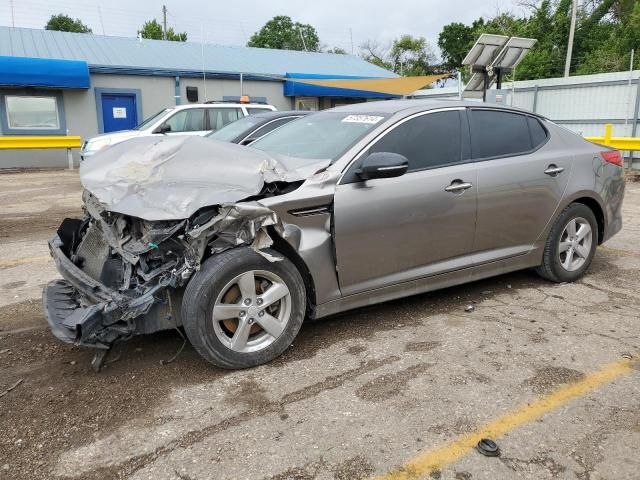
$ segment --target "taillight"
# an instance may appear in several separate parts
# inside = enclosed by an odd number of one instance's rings
[[[623,166],[623,161],[622,156],[620,151],[615,150],[611,151],[604,151],[600,153],[602,158],[607,162],[619,166]]]

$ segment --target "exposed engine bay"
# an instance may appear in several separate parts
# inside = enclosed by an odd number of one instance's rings
[[[75,306],[84,314],[73,313],[60,324],[65,340],[87,346],[106,348],[117,340],[128,338],[137,333],[148,333],[180,325],[179,311],[171,315],[170,297],[164,292],[167,287],[178,290],[183,287],[205,258],[238,245],[248,244],[257,251],[273,243],[265,227],[272,226],[279,228],[276,214],[255,202],[202,209],[189,219],[177,221],[149,221],[105,211],[91,194],[85,192],[84,197],[86,216],[82,219],[65,219],[50,245],[59,269],[65,270],[62,257],[91,279],[109,290],[100,307],[102,322],[91,322],[100,290],[88,285],[74,285],[74,295],[65,297],[68,301],[67,310]],[[164,314],[157,311],[142,322],[135,322],[136,318],[146,314],[158,302],[165,305]],[[57,281],[61,289],[66,281]]]

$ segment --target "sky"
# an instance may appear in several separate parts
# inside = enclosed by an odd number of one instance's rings
[[[358,54],[358,46],[368,40],[375,40],[382,45],[388,44],[395,38],[403,34],[426,37],[437,54],[437,37],[443,26],[452,22],[470,23],[479,16],[493,16],[499,11],[521,12],[516,0],[475,1],[471,0],[396,0],[392,2],[379,0],[318,0],[314,2],[285,0],[167,0],[163,1],[145,0],[110,0],[106,1],[80,0],[0,0],[0,25],[35,28],[42,28],[52,14],[63,13],[79,18],[97,34],[134,37],[145,21],[154,18],[161,20],[163,3],[168,7],[168,25],[178,32],[187,31],[189,41],[221,44],[244,45],[252,34],[274,15],[288,15],[296,21],[310,24],[317,28],[322,44],[329,48],[339,47]]]

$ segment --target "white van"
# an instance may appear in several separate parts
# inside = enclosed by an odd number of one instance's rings
[[[278,110],[273,106],[265,104],[251,103],[210,102],[203,104],[196,104],[182,105],[166,108],[148,118],[132,130],[126,130],[98,135],[87,140],[83,144],[80,152],[82,160],[107,147],[135,137],[164,134],[169,135],[198,135],[202,136],[217,130],[238,119],[256,113]]]

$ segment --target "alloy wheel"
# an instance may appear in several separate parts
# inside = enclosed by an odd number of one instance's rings
[[[285,282],[277,275],[272,272],[260,270],[253,270],[241,274],[232,279],[221,291],[215,302],[212,314],[214,330],[219,340],[231,350],[242,353],[247,353],[261,350],[272,344],[283,332],[289,320],[291,313],[291,294]]]
[[[572,272],[581,268],[587,260],[591,252],[593,237],[593,233],[590,223],[585,219],[581,217],[577,217],[570,220],[564,229],[560,237],[558,252],[560,263],[565,270]]]

